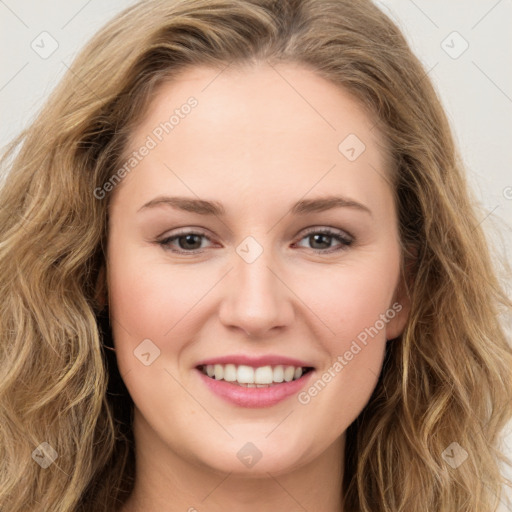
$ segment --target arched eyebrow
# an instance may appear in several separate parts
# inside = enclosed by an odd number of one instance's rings
[[[225,216],[225,210],[223,205],[219,202],[184,197],[158,196],[143,205],[137,212],[143,211],[149,208],[153,208],[158,206],[165,205],[185,211],[203,215]]]
[[[314,199],[301,200],[294,204],[291,209],[291,213],[295,215],[307,214],[309,213],[325,211],[330,209],[343,207],[356,209],[366,213],[372,216],[371,210],[366,206],[359,202],[348,198],[337,196],[328,196]]]
[[[160,206],[168,206],[177,209],[202,215],[206,215],[225,216],[226,212],[224,206],[220,202],[177,196],[158,196],[143,205],[138,211],[142,211]],[[363,204],[351,199],[338,196],[329,196],[311,199],[304,199],[297,202],[290,208],[291,215],[304,215],[309,213],[320,212],[341,207],[352,208],[366,213],[372,216],[371,210]]]

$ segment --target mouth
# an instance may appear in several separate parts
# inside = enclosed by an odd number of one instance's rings
[[[266,388],[278,386],[281,384],[295,381],[314,370],[314,367],[305,366],[279,365],[268,365],[256,367],[246,365],[226,364],[209,364],[207,365],[199,365],[195,368],[212,380],[225,382],[237,386],[249,388]]]

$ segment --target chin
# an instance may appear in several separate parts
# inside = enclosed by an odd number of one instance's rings
[[[251,478],[268,478],[270,472],[273,475],[285,474],[299,466],[298,461],[293,458],[288,459],[279,454],[279,459],[274,458],[268,459],[262,453],[262,457],[250,466],[241,461],[236,455],[229,460],[225,460],[222,464],[218,463],[212,468],[223,473],[231,473],[242,477]]]
[[[284,451],[281,443],[280,447],[270,442],[264,443],[246,441],[244,442],[238,442],[228,447],[218,447],[218,451],[214,452],[209,452],[207,459],[200,457],[203,463],[214,470],[224,473],[233,473],[242,476],[268,478],[268,473],[275,475],[282,473],[286,473],[304,464],[303,451],[299,452],[291,447],[288,451]]]

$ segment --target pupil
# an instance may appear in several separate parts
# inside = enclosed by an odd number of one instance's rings
[[[192,249],[196,249],[200,247],[200,235],[191,234],[184,236],[180,237],[180,240],[184,239],[186,240],[185,245],[188,245],[188,247],[183,247],[183,244],[179,244],[184,248]],[[324,234],[316,234],[310,236],[310,242],[312,239],[312,246],[316,243],[323,245],[328,247],[331,236]],[[194,239],[196,239],[196,246],[199,239],[199,247],[190,247],[190,245],[194,246]]]
[[[316,234],[309,237],[312,238],[314,240],[313,244],[317,242],[316,241],[317,237],[325,237],[328,239],[332,238],[329,236],[331,235],[321,234]],[[324,244],[327,244],[327,248],[329,245],[329,243],[324,241]],[[322,243],[321,241],[319,242]],[[321,240],[321,238],[319,239]],[[323,248],[325,248],[324,246]]]
[[[185,239],[187,244],[195,245],[194,244],[193,240],[195,236],[195,238],[199,239],[199,235],[191,234],[189,235],[188,235],[180,237],[180,240]],[[195,249],[200,247],[200,239],[199,241],[199,247],[183,247],[181,248],[190,249]],[[179,244],[182,245],[184,244]]]

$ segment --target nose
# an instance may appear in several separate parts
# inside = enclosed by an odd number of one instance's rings
[[[280,275],[279,267],[270,255],[270,251],[265,251],[252,263],[247,262],[236,254],[234,256],[234,269],[226,276],[229,280],[224,290],[219,312],[219,318],[223,325],[232,330],[239,329],[252,338],[262,338],[283,329],[292,324],[294,319],[293,294],[282,275]]]

